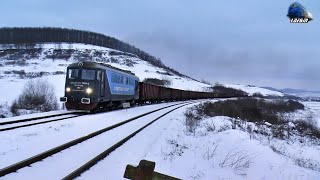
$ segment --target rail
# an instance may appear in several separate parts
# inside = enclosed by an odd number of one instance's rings
[[[109,155],[110,153],[118,148],[134,136],[141,131],[150,125],[164,116],[177,109],[187,105],[191,104],[193,103],[186,103],[171,110],[167,112],[156,118],[152,121],[147,124],[123,139],[112,146],[86,163],[62,179],[65,180],[71,180],[79,176],[97,163],[101,160]]]
[[[154,110],[140,115],[126,120],[111,126],[104,128],[82,137],[76,139],[61,145],[51,149],[39,154],[26,159],[6,167],[2,169],[0,169],[0,177],[16,171],[24,167],[29,166],[34,163],[40,161],[61,151],[71,147],[75,145],[85,141],[89,139],[116,128],[120,126],[150,114],[170,107],[177,106],[182,104],[187,105],[191,103],[192,102],[181,102],[183,103],[179,103],[172,105],[171,105]],[[116,149],[118,146],[126,141],[131,138],[126,137],[127,140],[124,140],[111,148],[112,149]],[[131,137],[139,132],[144,128],[140,128],[140,129],[131,135]],[[145,127],[149,125],[155,121],[155,120],[153,121],[147,125]],[[158,119],[164,116],[166,114],[162,115],[163,116],[156,118]],[[173,110],[170,111],[166,113],[167,114],[173,111]]]
[[[26,127],[42,124],[58,121],[59,121],[63,120],[77,117],[82,116],[84,115],[75,115],[73,116],[61,118],[50,120],[38,122],[34,123],[26,124],[15,126],[5,128],[1,128],[0,131],[0,132],[16,129]],[[47,118],[39,118],[41,119],[37,119],[35,120],[45,119]],[[56,117],[59,115],[56,115],[52,117]],[[63,115],[65,115],[64,113]],[[60,116],[62,116],[61,114]],[[21,123],[20,121],[19,123]]]

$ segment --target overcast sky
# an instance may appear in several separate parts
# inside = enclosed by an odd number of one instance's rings
[[[284,0],[270,0],[266,1],[256,0],[226,0],[222,1],[204,0],[118,0],[111,1],[105,0],[92,0],[88,1],[76,0],[1,0],[0,27],[19,27],[23,26],[40,27],[44,26],[61,27],[89,30],[118,38],[162,59],[165,64],[174,68],[183,73],[198,79],[204,79],[214,82],[241,84],[250,84],[260,86],[270,86],[278,88],[288,87],[315,90],[320,90],[320,40],[319,35],[320,29],[320,0],[299,0],[314,16],[314,21],[307,24],[290,24],[286,16],[289,5],[294,1]]]

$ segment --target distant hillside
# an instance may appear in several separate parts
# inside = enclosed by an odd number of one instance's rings
[[[269,90],[282,92],[280,89],[278,89],[271,87],[260,87],[262,88],[269,89]]]
[[[281,91],[282,91],[289,94],[290,93],[297,93],[295,94],[302,93],[313,93],[320,94],[320,91],[311,91],[299,89],[285,88],[286,89],[281,89]]]
[[[98,33],[87,31],[72,29],[61,28],[45,27],[15,27],[11,28],[0,28],[0,42],[2,49],[36,49],[36,46],[40,44],[41,49],[41,44],[48,43],[54,43],[58,44],[65,43],[76,43],[96,45],[102,47],[109,48],[136,55],[139,58],[146,61],[155,66],[168,70],[168,71],[180,76],[186,77],[186,76],[171,68],[163,64],[160,59],[153,56],[129,44],[115,38]]]
[[[320,101],[320,91],[312,91],[300,89],[287,88],[279,89],[274,88],[270,87],[262,87],[262,88],[271,90],[276,91],[282,92],[287,96],[294,96],[299,97],[303,100],[314,101]]]

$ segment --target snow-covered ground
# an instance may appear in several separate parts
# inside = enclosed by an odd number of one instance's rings
[[[8,131],[0,132],[0,169],[8,165],[36,154],[72,140],[108,126],[112,125],[130,118],[168,105],[173,103],[164,103],[162,104],[152,105],[130,108],[126,110],[119,110],[110,112],[91,115],[87,115],[75,118],[33,126]]]
[[[165,79],[171,81],[170,87],[179,89],[199,91],[203,91],[208,85],[189,78],[176,75],[162,68],[156,67],[145,61],[140,59],[135,55],[107,48],[97,46],[81,44],[70,44],[62,43],[61,45],[49,44],[42,45],[42,50],[34,54],[23,54],[8,52],[0,57],[0,92],[1,96],[0,101],[0,114],[4,114],[7,117],[11,116],[10,112],[6,109],[19,95],[22,91],[24,84],[27,83],[30,78],[44,78],[50,83],[54,85],[57,98],[58,98],[64,95],[64,87],[66,67],[71,63],[77,62],[83,60],[89,60],[107,63],[118,68],[132,71],[139,77],[141,81],[147,78]],[[258,92],[264,95],[283,95],[281,93],[261,88],[238,85],[228,85],[228,86],[243,90],[251,94]],[[65,53],[59,58],[52,58],[55,49],[62,49]],[[71,50],[73,53],[66,53]],[[0,50],[5,52],[5,50]]]
[[[320,129],[320,102],[303,102],[303,103],[305,106],[307,110],[307,116],[314,118],[314,119],[317,123],[317,124]]]
[[[140,149],[132,151],[126,156],[139,155],[130,164],[137,165],[142,158],[156,162],[156,171],[184,179],[201,179],[205,180],[236,179],[261,179],[265,180],[284,179],[296,179],[315,180],[320,178],[320,168],[316,166],[317,170],[312,170],[298,166],[297,163],[308,163],[320,166],[320,146],[312,146],[297,142],[291,142],[275,139],[268,139],[261,136],[254,138],[248,133],[240,130],[231,129],[232,124],[229,117],[215,117],[204,120],[199,126],[195,134],[190,134],[186,133],[184,113],[185,109],[181,109],[172,114],[167,116],[167,124],[164,126],[160,137],[148,138],[144,145],[139,144]],[[112,154],[105,160],[100,163],[90,171],[84,174],[81,179],[89,179],[96,176],[100,179],[121,179],[121,169],[125,168],[126,163],[121,158],[127,149],[135,145],[135,142],[129,142],[123,146],[123,149]],[[143,132],[139,135],[142,140],[145,137],[153,137],[153,132],[160,130],[155,128]],[[108,174],[100,173],[106,168],[119,173],[119,176],[113,176]],[[215,126],[215,131],[209,128]],[[120,165],[114,166],[115,162]],[[148,148],[147,152],[144,148]]]
[[[242,85],[236,84],[238,85],[230,84],[225,84],[226,87],[228,87],[236,89],[240,89],[248,93],[249,95],[253,95],[255,93],[259,93],[263,95],[264,96],[284,96],[284,94],[282,92],[274,91],[267,89],[254,86],[250,85]]]
[[[282,179],[316,180],[320,179],[320,157],[320,147],[309,142],[288,141],[268,138],[262,135],[254,134],[232,128],[231,118],[221,116],[204,119],[193,134],[186,131],[184,111],[194,105],[188,105],[172,112],[139,133],[88,171],[82,174],[78,179],[110,179],[115,180],[122,179],[127,164],[138,165],[139,161],[144,159],[156,162],[155,171],[188,180],[200,179],[198,180],[244,179],[267,180]],[[133,108],[100,114],[84,116],[64,121],[0,133],[0,168],[83,135],[145,112],[174,103],[168,103]],[[4,177],[3,179],[18,179],[22,178],[41,179],[60,178],[60,174],[65,171],[61,165],[57,166],[54,159],[49,158],[32,167],[40,168],[42,173],[29,171],[29,167],[20,170],[16,173]],[[303,112],[296,112],[306,114],[312,112],[317,118],[320,111],[320,103],[306,102],[307,109]],[[102,137],[95,142],[97,146],[92,149],[88,149],[86,154],[95,155],[97,149],[102,148],[102,144],[107,143],[114,138]],[[67,164],[75,161],[75,157],[84,151],[73,151],[73,155],[70,159],[61,152],[58,159]],[[133,123],[109,137],[115,137],[138,126]],[[301,163],[311,163],[313,169],[301,167]],[[145,124],[150,118],[141,119]],[[39,164],[46,165],[44,170]],[[155,113],[154,117],[160,115]]]
[[[23,178],[30,179],[61,179],[68,174],[102,152],[111,146],[151,121],[156,118],[162,115],[162,114],[176,107],[170,107],[170,108],[161,110],[159,111],[138,119],[127,124],[125,124],[113,130],[106,132],[74,146],[54,155],[35,164],[31,167],[27,167],[20,170],[16,173],[3,177],[5,179],[19,179]],[[114,117],[114,122],[118,121],[120,120]],[[110,120],[107,122],[112,123],[112,121]],[[106,125],[99,127],[107,127]],[[49,173],[51,176],[47,177]],[[38,172],[44,172],[42,173],[36,173]],[[95,179],[94,177],[89,179]]]
[[[61,115],[66,113],[70,113],[72,112],[67,110],[57,110],[53,111],[45,112],[29,114],[18,116],[6,118],[1,119],[1,122],[13,121],[17,120],[33,118],[41,117],[45,116],[56,115]],[[73,112],[78,112],[76,111],[72,111]]]

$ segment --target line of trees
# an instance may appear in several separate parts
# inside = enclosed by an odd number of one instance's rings
[[[42,43],[63,43],[61,42],[70,43],[81,43],[95,45],[110,48],[129,53],[137,55],[139,58],[148,62],[155,66],[163,68],[180,76],[184,76],[175,70],[171,68],[164,65],[159,58],[157,58],[129,44],[119,40],[113,37],[107,36],[103,34],[87,31],[72,29],[63,28],[43,27],[18,27],[8,28],[0,28],[0,44],[23,44],[27,47],[33,47],[37,44]]]

